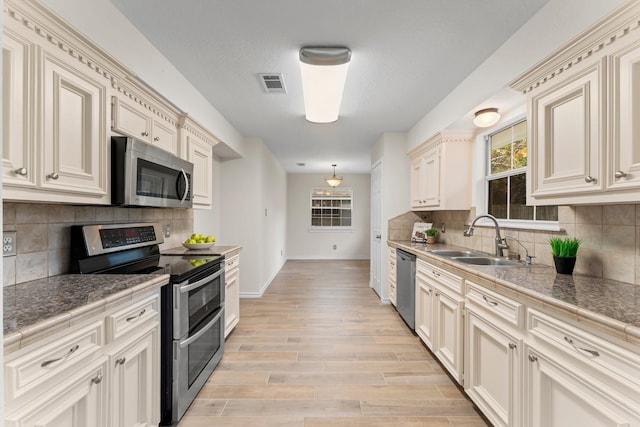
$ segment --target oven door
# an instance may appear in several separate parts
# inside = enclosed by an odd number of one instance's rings
[[[224,304],[224,265],[221,261],[218,265],[219,269],[213,272],[209,270],[201,273],[186,281],[173,285],[173,339],[181,339],[187,334],[191,335],[193,329],[199,326],[199,324],[213,312]]]
[[[174,340],[173,351],[173,416],[175,420],[180,420],[222,358],[224,347],[224,307],[221,307],[182,340]]]

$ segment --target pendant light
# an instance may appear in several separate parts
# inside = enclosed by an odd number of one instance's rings
[[[333,175],[329,177],[326,177],[325,180],[330,186],[334,188],[338,186],[342,183],[343,177],[341,176],[336,176],[335,172],[336,164],[332,164],[333,170]]]

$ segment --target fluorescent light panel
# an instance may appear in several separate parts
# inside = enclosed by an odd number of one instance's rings
[[[328,123],[336,121],[338,117],[345,83],[352,52],[348,48],[340,47],[303,47],[300,51],[300,61],[305,109],[305,116],[308,121],[316,123]]]

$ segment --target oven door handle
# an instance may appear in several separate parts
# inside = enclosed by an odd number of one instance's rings
[[[220,270],[212,275],[191,284],[184,286],[179,286],[179,291],[182,295],[182,293],[186,293],[203,285],[204,284],[209,282],[217,278],[224,273],[224,266],[221,266]]]
[[[182,349],[188,346],[192,343],[198,339],[212,327],[216,324],[224,312],[224,310],[219,310],[219,313],[204,327],[199,331],[185,340],[179,343],[179,347]]]

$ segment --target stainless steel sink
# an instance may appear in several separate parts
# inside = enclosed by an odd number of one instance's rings
[[[473,265],[482,266],[507,267],[516,267],[524,265],[519,262],[503,258],[480,256],[475,257],[452,257],[453,260],[464,263]]]
[[[479,253],[471,251],[446,250],[445,250],[432,250],[431,253],[442,256],[449,257],[465,258],[468,257],[486,257],[486,254]]]

